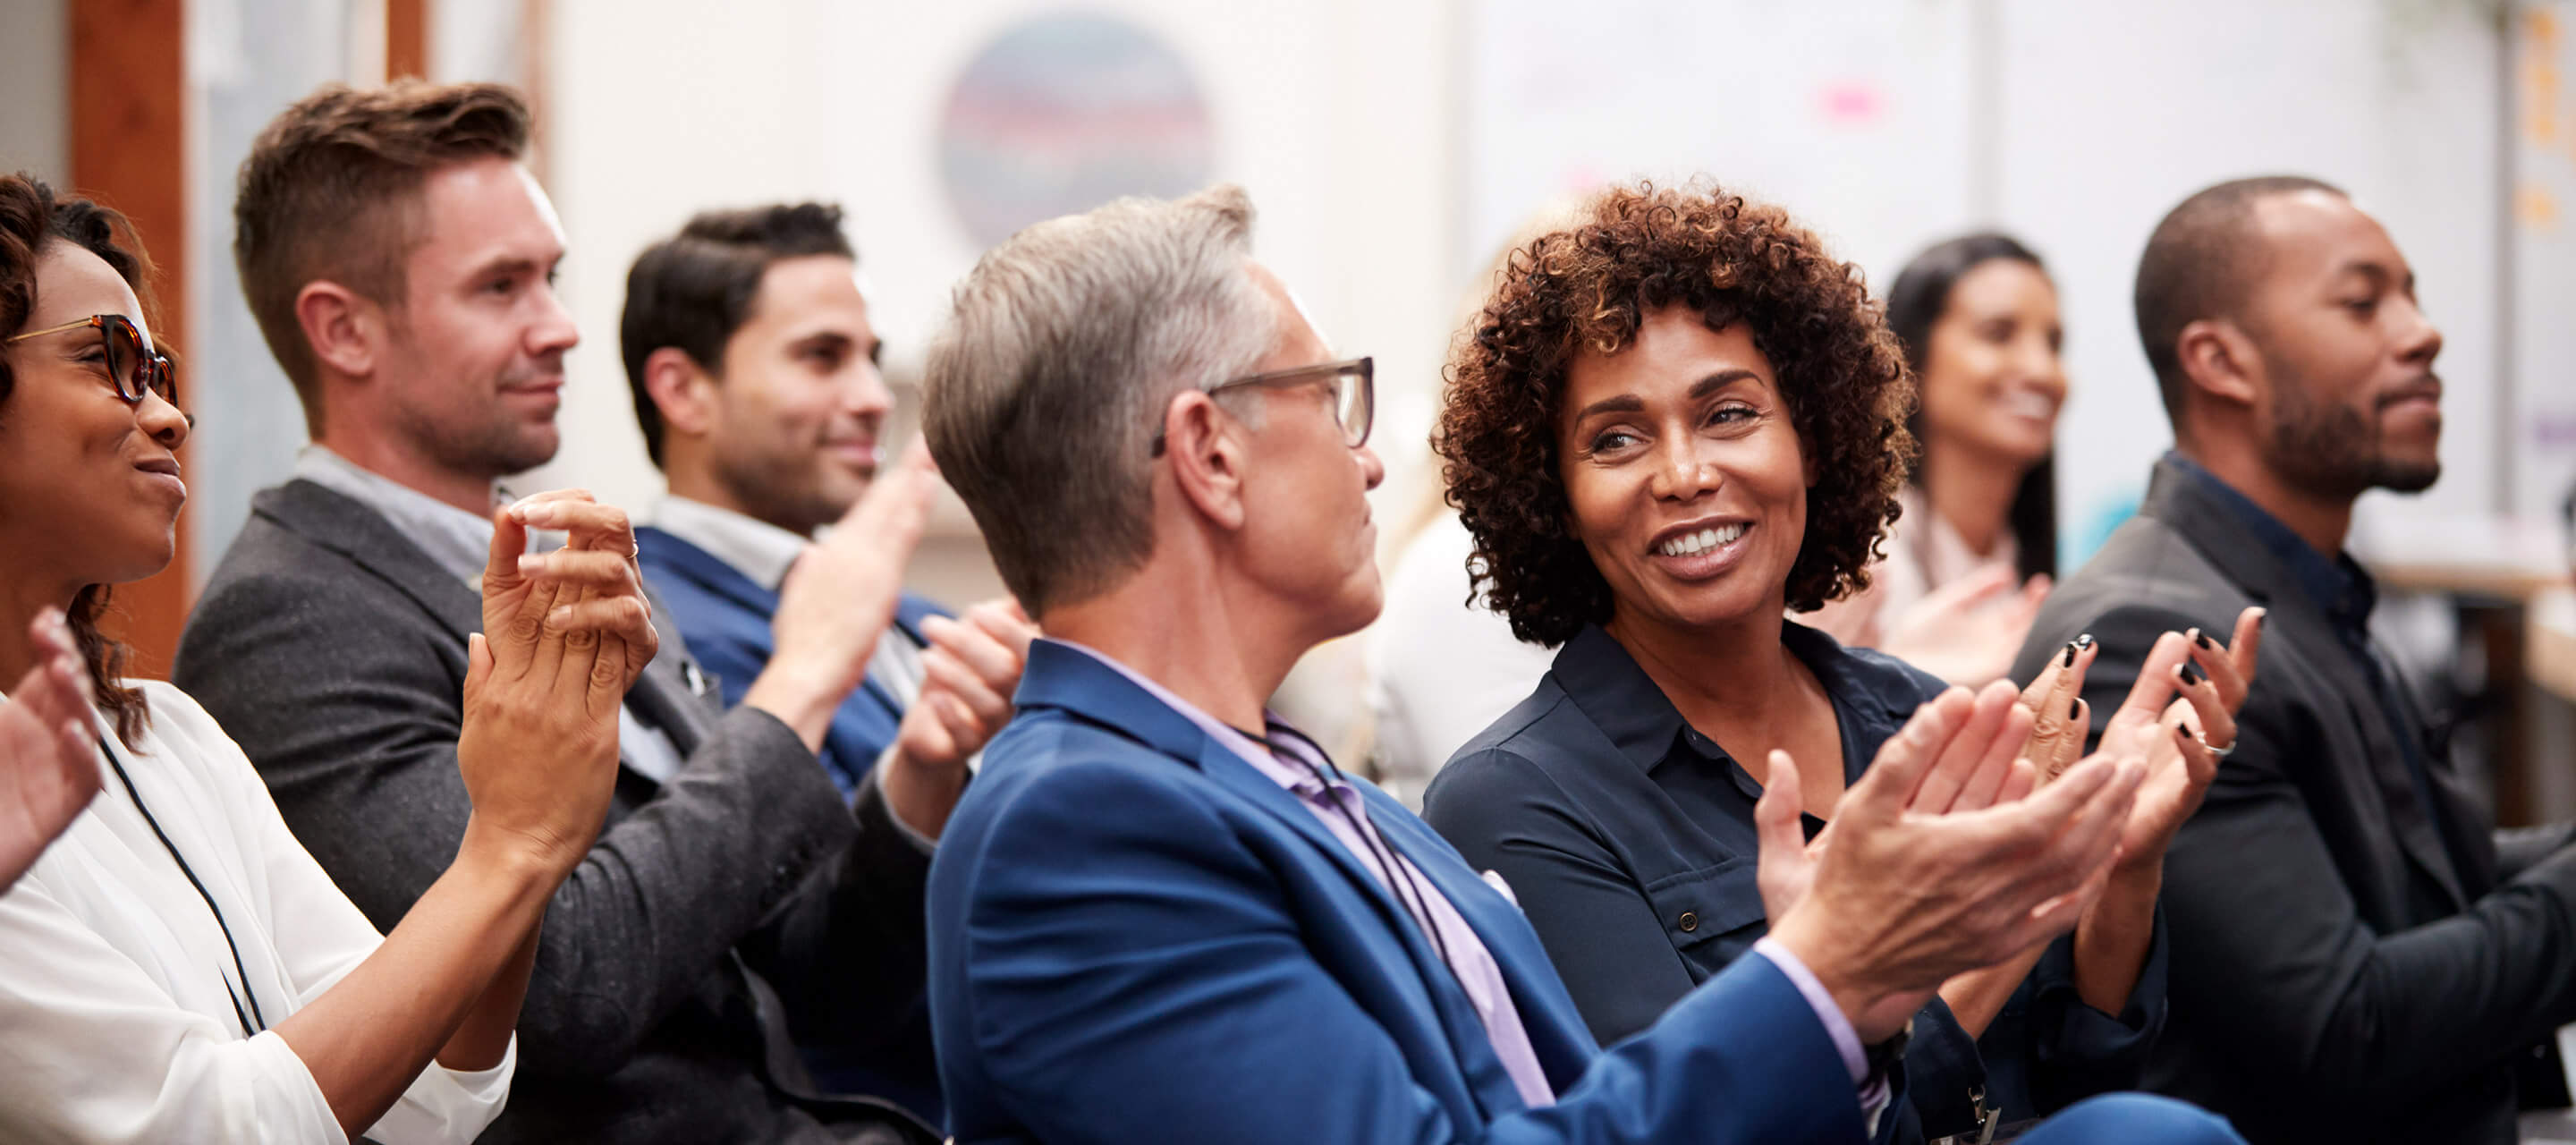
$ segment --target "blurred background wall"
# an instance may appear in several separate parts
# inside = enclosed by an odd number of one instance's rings
[[[0,0],[0,160],[109,197],[178,193],[185,218],[148,228],[181,305],[168,327],[203,422],[193,449],[188,559],[167,590],[132,598],[147,652],[243,520],[250,493],[281,478],[304,434],[291,397],[241,303],[228,258],[232,174],[261,123],[316,84],[410,74],[519,83],[541,109],[539,170],[572,243],[561,284],[587,338],[572,357],[562,456],[520,485],[578,484],[640,509],[660,494],[635,428],[613,336],[624,270],[640,247],[702,208],[811,196],[845,203],[898,387],[909,387],[950,283],[1009,228],[1129,192],[1172,193],[1218,179],[1245,183],[1264,212],[1257,243],[1340,347],[1380,363],[1381,522],[1401,527],[1429,500],[1427,433],[1445,346],[1500,242],[1537,210],[1615,179],[1704,177],[1784,204],[1883,284],[1922,245],[1976,226],[2014,231],[2047,258],[2063,296],[2073,397],[2060,422],[2060,531],[2071,566],[2127,513],[2168,433],[2128,315],[2133,260],[2156,219],[2190,190],[2232,175],[2295,170],[2343,184],[2389,225],[2421,276],[2420,295],[2446,332],[2446,479],[2422,497],[2368,499],[2355,544],[2440,601],[2515,597],[2512,569],[2566,564],[2552,516],[2576,475],[2576,323],[2576,85],[2576,0],[2175,0],[2146,5],[2022,0],[1364,0],[847,3],[812,0]],[[915,567],[918,588],[960,602],[996,586],[962,510],[950,504]],[[2423,645],[2483,663],[2479,624],[2443,604],[2428,611]]]

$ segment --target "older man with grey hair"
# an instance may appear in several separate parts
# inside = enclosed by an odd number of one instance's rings
[[[1031,649],[1014,722],[992,741],[934,859],[930,899],[933,1024],[955,1138],[976,1141],[1863,1141],[1899,1092],[1904,1019],[1949,975],[1991,963],[2062,928],[2083,879],[2106,861],[2137,780],[2135,766],[2092,760],[2025,802],[1974,814],[1934,815],[1903,806],[1926,771],[1983,755],[1964,691],[1927,706],[1843,801],[1834,844],[1813,865],[1795,842],[1764,850],[1783,878],[1773,940],[1686,998],[1656,1027],[1605,1052],[1596,1047],[1517,908],[1416,818],[1262,709],[1264,700],[1306,649],[1369,623],[1381,605],[1366,494],[1383,472],[1365,445],[1372,407],[1369,359],[1336,359],[1277,277],[1248,256],[1253,208],[1240,190],[1221,188],[1175,202],[1130,200],[1030,228],[986,255],[957,291],[954,316],[929,359],[926,419],[931,450],[982,526],[1004,578],[1048,634]],[[2116,1097],[2070,1113],[2030,1140],[2230,1141],[2222,1122],[2156,1098]]]

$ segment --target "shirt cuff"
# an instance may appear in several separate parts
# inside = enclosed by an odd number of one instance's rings
[[[1856,1086],[1870,1080],[1866,1058],[1857,1033],[1825,987],[1794,953],[1773,938],[1766,936],[1754,943],[1753,952],[1765,956],[1789,978],[1809,1004],[1826,1030]]]
[[[927,855],[934,853],[937,841],[905,821],[890,800],[886,798],[882,785],[882,777],[897,753],[897,745],[890,744],[879,754],[863,782],[876,788],[877,798],[884,803],[888,821],[892,823],[903,839],[921,853]]]

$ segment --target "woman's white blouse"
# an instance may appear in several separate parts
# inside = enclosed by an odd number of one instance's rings
[[[304,1063],[274,1031],[246,1038],[225,987],[237,975],[224,933],[113,773],[103,768],[103,792],[0,902],[0,1141],[344,1143],[345,1137]],[[141,798],[222,911],[266,1020],[272,1026],[328,989],[376,949],[382,936],[291,835],[259,777],[236,745],[194,701],[166,683],[142,682],[153,720],[139,753],[115,745]],[[515,1038],[496,1069],[461,1073],[432,1064],[367,1134],[385,1145],[472,1141],[502,1109],[515,1062]]]

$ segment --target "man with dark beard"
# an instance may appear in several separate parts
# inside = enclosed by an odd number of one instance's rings
[[[2551,1060],[2540,1045],[2576,1011],[2576,858],[2567,827],[2500,833],[2368,629],[2374,585],[2343,548],[2355,499],[2372,488],[2419,492],[2438,478],[2440,335],[2416,304],[2412,270],[2383,227],[2335,188],[2309,178],[2275,177],[2227,182],[2192,195],[2162,220],[2143,253],[2135,287],[2136,318],[2177,442],[2155,468],[2144,506],[2085,568],[2059,586],[2034,626],[2015,673],[2021,679],[2089,634],[2103,646],[2086,682],[2097,724],[2129,689],[2156,634],[2172,629],[2224,636],[2242,608],[2266,607],[2260,673],[2238,720],[2238,737],[2202,807],[2168,851],[2162,900],[2170,919],[2172,1017],[2147,1071],[2149,1085],[2229,1116],[2251,1141],[2512,1142],[2520,1065]]]

